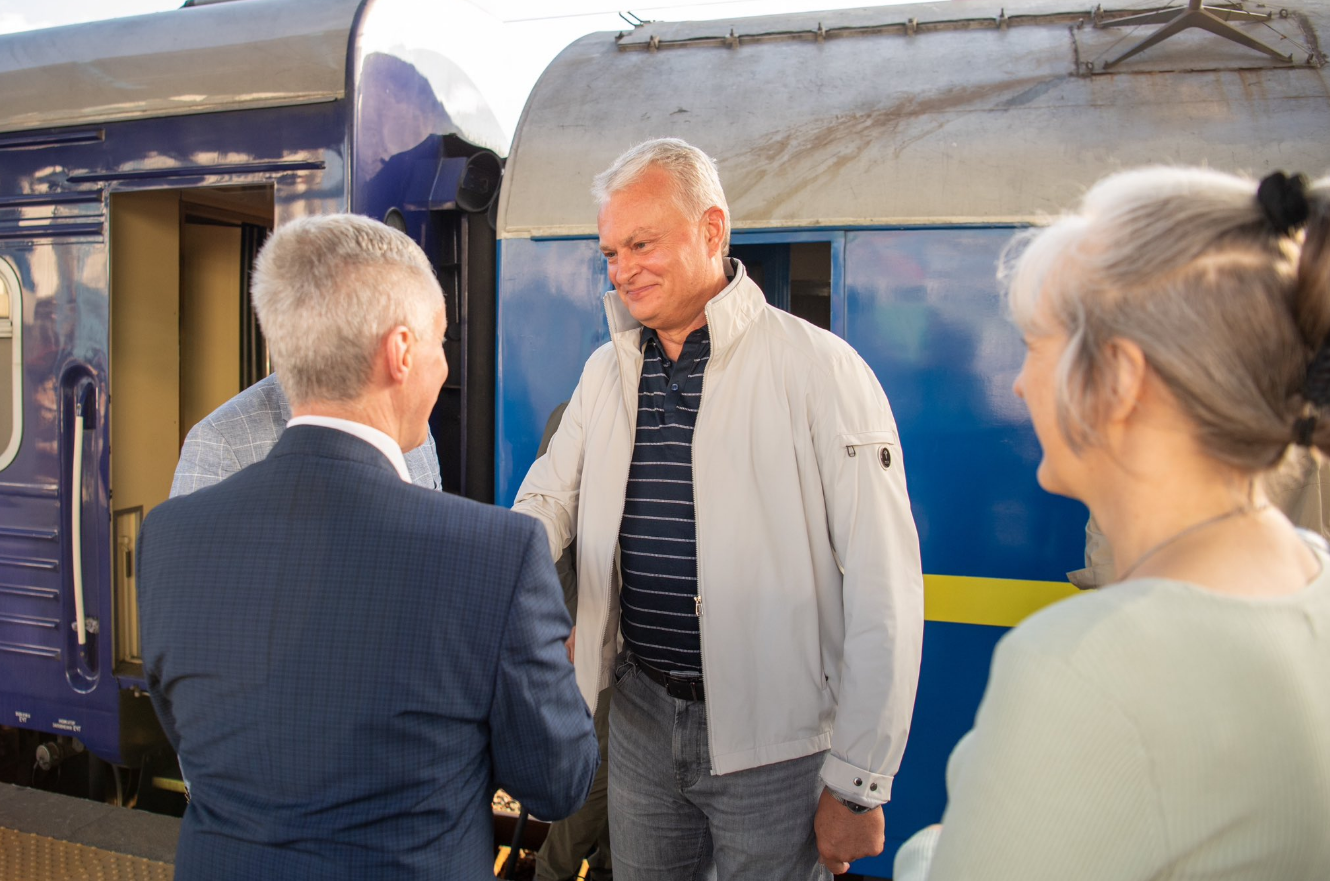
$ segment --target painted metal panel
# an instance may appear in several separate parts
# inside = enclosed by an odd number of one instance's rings
[[[848,315],[846,338],[874,369],[889,397],[899,428],[926,573],[1024,580],[1064,581],[1066,572],[1081,567],[1086,511],[1079,503],[1051,496],[1038,487],[1033,476],[1041,454],[1023,403],[1011,391],[1025,352],[1020,334],[1006,318],[995,280],[997,256],[1012,234],[1012,229],[955,228],[848,232],[846,250]]]
[[[0,152],[0,257],[15,270],[22,297],[24,432],[16,457],[0,478],[0,724],[77,735],[95,754],[112,761],[122,760],[122,713],[120,689],[144,683],[113,676],[112,623],[114,604],[109,532],[111,453],[107,428],[115,406],[109,399],[109,259],[106,223],[109,191],[273,182],[277,222],[306,214],[345,210],[345,121],[340,102],[316,105],[111,123],[94,137],[54,139],[44,145]],[[101,625],[85,649],[76,644],[70,586],[70,479],[73,406],[84,386],[96,393],[97,420],[85,445],[83,564],[86,613]],[[79,175],[99,177],[95,183],[69,182]]]
[[[434,10],[414,0],[375,0],[368,4],[354,43],[357,131],[360,148],[370,155],[358,158],[357,165],[409,155],[412,148],[430,135],[457,134],[471,144],[506,155],[511,138],[493,112],[477,82],[495,74],[497,52],[502,51],[502,32],[492,15],[464,4],[446,4]]]
[[[893,853],[914,831],[940,819],[945,805],[945,766],[953,746],[971,725],[985,685],[992,649],[1001,634],[1031,610],[1074,592],[1064,581],[1064,572],[1082,565],[1086,512],[1081,504],[1044,493],[1033,478],[1041,454],[1023,405],[1010,390],[1025,353],[1021,335],[1006,318],[994,276],[998,255],[1014,231],[1008,227],[854,231],[846,234],[846,338],[871,366],[888,394],[899,428],[914,516],[919,530],[926,587],[925,649],[911,737],[885,813],[887,844],[882,857],[856,862],[854,871],[889,878]],[[958,601],[950,595],[959,580],[963,592]]]
[[[992,651],[1007,628],[929,621],[925,625],[919,690],[912,719],[911,732],[899,772],[893,782],[891,802],[884,806],[885,844],[882,856],[855,861],[850,871],[872,877],[890,878],[895,851],[918,829],[941,820],[946,803],[945,774],[947,760],[956,743],[973,726],[975,713],[987,683]]]
[[[0,116],[0,132],[47,127],[94,124],[109,121],[329,101],[344,96],[348,35],[361,0],[246,0],[0,36],[0,93],[6,96]]]
[[[606,264],[595,239],[580,238],[560,240],[513,240],[500,242],[496,395],[495,503],[511,507],[521,482],[534,461],[546,422],[555,407],[570,398],[587,357],[600,345],[608,341],[609,333],[601,298],[609,286]]]

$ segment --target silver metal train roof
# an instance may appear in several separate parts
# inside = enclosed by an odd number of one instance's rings
[[[238,3],[221,3],[111,20],[0,36],[0,94],[5,95],[0,116],[0,131],[96,123],[133,118],[317,102],[338,99],[345,93],[348,38],[360,0],[330,0],[295,4],[281,0],[250,0]]]
[[[1244,5],[1274,15],[1269,22],[1234,25],[1293,58],[1289,64],[1194,28],[1113,66],[1104,67],[1155,29],[1102,27],[1141,8],[1095,10],[1062,0],[953,2],[689,23],[652,23],[622,34],[596,33],[574,42],[548,68],[529,100],[512,147],[498,214],[500,237],[594,234],[596,209],[588,192],[591,179],[625,149],[647,138],[677,135],[703,148],[717,160],[736,228],[1026,220],[1066,207],[1092,182],[1113,169],[1151,163],[1186,163],[1257,172],[1282,167],[1317,174],[1330,171],[1330,95],[1318,35],[1330,35],[1330,1],[1310,0],[1285,7]]]
[[[348,74],[347,63],[360,64],[370,52],[392,54],[415,66],[447,103],[451,119],[466,140],[504,153],[509,140],[473,82],[472,73],[450,56],[461,44],[493,42],[490,37],[462,28],[419,28],[420,7],[416,0],[210,0],[197,6],[111,20],[0,36],[0,132],[101,123],[133,119],[314,103],[341,99],[356,82],[357,69]]]

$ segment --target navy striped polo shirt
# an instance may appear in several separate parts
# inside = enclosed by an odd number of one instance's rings
[[[688,334],[677,362],[670,362],[654,330],[643,327],[640,340],[644,356],[639,388],[636,434],[620,530],[621,630],[626,648],[651,666],[673,674],[702,674],[697,595],[696,534],[692,463],[692,438],[702,394],[703,376],[710,352],[709,332],[705,326]]]

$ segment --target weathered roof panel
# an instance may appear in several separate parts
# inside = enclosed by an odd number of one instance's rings
[[[105,21],[0,36],[0,132],[97,123],[128,119],[335,100],[345,94],[348,39],[361,0],[248,0],[207,5]]]
[[[652,137],[682,136],[717,159],[736,228],[1019,220],[1062,209],[1097,178],[1117,168],[1152,163],[1187,163],[1258,172],[1280,167],[1321,174],[1330,169],[1330,94],[1315,34],[1330,25],[1330,1],[1306,0],[1273,21],[1256,27],[1261,39],[1301,53],[1290,66],[1198,30],[1190,30],[1105,72],[1101,62],[1151,31],[1095,30],[1094,13],[1059,0],[992,2],[966,1],[683,24],[651,24],[624,35],[592,34],[574,43],[553,62],[532,93],[514,141],[499,207],[499,233],[503,237],[594,234],[596,211],[588,191],[591,179],[627,147]]]

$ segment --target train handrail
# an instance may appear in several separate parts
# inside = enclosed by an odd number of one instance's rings
[[[81,522],[82,516],[83,461],[83,447],[87,402],[81,394],[75,406],[71,477],[71,564],[75,610],[75,626],[78,644],[82,646],[86,645],[87,635],[83,586]]]

